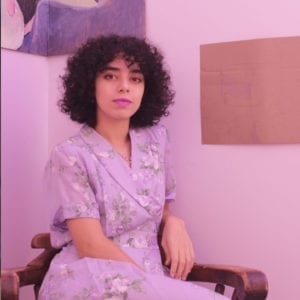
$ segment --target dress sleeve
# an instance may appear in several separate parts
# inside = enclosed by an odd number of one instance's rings
[[[63,232],[67,230],[65,219],[89,217],[100,219],[99,212],[99,208],[95,198],[95,194],[90,185],[87,172],[85,166],[76,155],[68,154],[57,146],[52,152],[48,163],[45,170],[44,183],[44,189],[47,201],[52,209],[50,217],[51,221],[51,231]]]
[[[172,159],[170,141],[168,132],[166,128],[165,129],[165,161],[165,199],[167,203],[168,203],[175,200],[176,196],[176,182],[174,169]]]

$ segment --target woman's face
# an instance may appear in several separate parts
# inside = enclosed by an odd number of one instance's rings
[[[113,120],[129,120],[138,109],[140,106],[145,88],[144,77],[137,63],[131,63],[120,57],[118,57],[108,64],[104,71],[98,74],[95,83],[95,93],[97,104],[97,121],[101,119],[101,123],[106,120],[112,121]]]

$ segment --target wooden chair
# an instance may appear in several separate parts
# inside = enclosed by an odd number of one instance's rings
[[[215,291],[224,295],[225,286],[229,286],[235,288],[231,299],[236,300],[261,300],[266,299],[268,290],[268,285],[266,277],[261,271],[247,268],[221,265],[213,265],[195,264],[187,280],[192,281],[216,283]],[[50,233],[42,233],[34,236],[31,243],[31,247],[37,249],[45,249],[42,253],[24,267],[4,270],[1,270],[1,300],[15,300],[19,299],[19,287],[30,285],[34,285],[34,290],[36,299],[41,285],[52,258],[61,250],[52,248],[50,241]],[[159,240],[161,240],[161,234],[159,234]],[[161,256],[164,256],[163,251]]]

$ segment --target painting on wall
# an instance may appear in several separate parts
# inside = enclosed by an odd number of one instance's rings
[[[1,47],[18,51],[47,56],[56,55],[60,55],[72,53],[79,47],[89,38],[110,34],[129,35],[140,37],[145,37],[145,5],[144,0],[132,0],[128,1],[120,0],[1,0]]]
[[[201,110],[202,144],[245,144],[300,143],[300,36],[295,37],[273,38],[200,45],[201,71]]]

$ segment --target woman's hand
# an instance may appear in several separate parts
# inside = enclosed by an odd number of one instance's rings
[[[175,278],[185,280],[188,274],[191,270],[194,264],[195,256],[193,246],[185,227],[183,220],[172,215],[168,213],[168,216],[164,220],[164,226],[162,238],[162,246],[165,252],[166,258],[165,264],[168,266],[170,265],[170,275]]]

